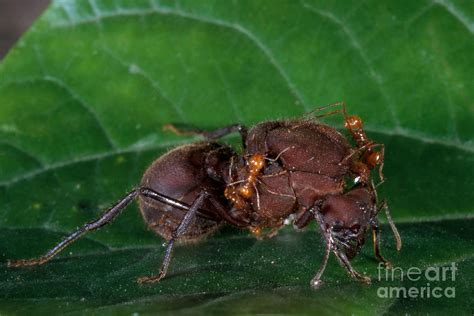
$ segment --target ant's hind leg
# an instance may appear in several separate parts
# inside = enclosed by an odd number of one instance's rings
[[[168,243],[164,259],[159,272],[157,275],[141,277],[136,281],[139,283],[153,283],[158,282],[165,276],[169,266],[175,241],[182,235],[184,234],[189,226],[192,222],[195,216],[199,209],[203,204],[205,200],[208,196],[207,192],[204,191],[198,195],[198,196],[193,202],[180,224],[172,234],[172,236]]]
[[[377,218],[376,220],[375,218],[374,221],[372,225],[371,224],[372,231],[373,245],[375,257],[381,262],[383,263],[386,268],[391,268],[391,263],[382,256],[380,252],[380,246],[379,244],[380,232]]]
[[[94,221],[88,223],[83,226],[68,236],[58,244],[41,257],[32,259],[12,260],[8,260],[8,267],[19,267],[37,265],[43,264],[50,260],[62,250],[76,240],[86,233],[102,227],[109,223],[131,202],[135,199],[138,194],[138,190],[134,190],[130,192],[122,199],[102,214],[100,218]]]
[[[235,124],[227,126],[222,127],[211,131],[204,131],[196,129],[194,130],[184,130],[179,128],[172,124],[167,124],[163,126],[163,130],[169,130],[177,135],[184,136],[189,136],[200,135],[208,139],[213,140],[218,139],[224,136],[238,131],[241,136],[244,147],[246,142],[247,134],[247,127],[243,125],[239,124]]]

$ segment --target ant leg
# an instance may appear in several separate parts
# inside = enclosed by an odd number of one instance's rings
[[[266,233],[262,236],[264,240],[265,239],[269,239],[275,237],[283,227],[284,226],[278,226],[280,227],[275,227],[271,229],[268,233]]]
[[[381,148],[380,152],[381,158],[381,162],[378,170],[379,174],[380,182],[377,186],[381,184],[385,181],[383,173],[384,161],[384,154],[385,148],[384,144],[380,144]]]
[[[320,229],[326,243],[326,247],[324,256],[323,261],[317,273],[310,282],[311,287],[318,289],[323,283],[321,279],[322,275],[324,272],[327,265],[331,250],[333,249],[333,245],[331,236],[326,230],[323,218],[319,210],[320,207],[318,202],[308,213],[314,213],[315,217]]]
[[[109,223],[131,202],[136,198],[139,193],[138,190],[133,190],[118,202],[102,214],[101,217],[94,221],[88,223],[83,226],[68,236],[45,254],[39,258],[18,260],[8,260],[8,267],[19,267],[37,265],[43,264],[50,260],[62,250],[76,240],[86,233],[102,227]]]
[[[241,136],[243,142],[245,143],[247,136],[247,127],[243,125],[239,124],[232,124],[234,125],[225,126],[212,131],[204,132],[200,134],[209,139],[217,139],[229,134],[236,132],[238,132]]]
[[[243,125],[239,124],[235,124],[227,126],[222,127],[211,131],[193,130],[186,131],[179,128],[172,124],[167,124],[163,126],[163,130],[169,130],[174,133],[181,136],[187,136],[200,135],[206,138],[211,140],[218,139],[224,136],[238,131],[241,136],[244,146],[246,141],[247,135],[247,127]]]
[[[318,271],[311,281],[310,282],[311,287],[317,289],[321,286],[323,282],[322,283],[321,277],[324,272],[327,265],[330,254],[330,252],[332,248],[332,244],[329,238],[328,240],[325,236],[326,242],[326,248],[324,256],[323,261]]]
[[[352,277],[364,283],[369,284],[371,283],[371,279],[368,277],[363,275],[358,272],[353,268],[344,252],[338,251],[337,249],[333,251],[336,256],[343,267],[345,267],[348,272],[351,276]]]
[[[208,198],[217,211],[221,218],[238,227],[248,227],[249,225],[249,220],[233,218],[234,217],[230,216],[221,204],[221,203],[214,198],[210,197],[212,198]]]
[[[380,252],[379,243],[380,232],[378,222],[377,218],[376,220],[375,218],[371,225],[372,231],[373,245],[375,257],[381,262],[383,263],[386,268],[391,268],[391,263],[382,256]]]
[[[173,233],[171,238],[168,243],[164,259],[159,272],[157,275],[141,277],[136,281],[139,283],[151,283],[158,282],[165,276],[171,260],[171,257],[174,244],[177,239],[186,232],[187,229],[192,222],[199,209],[203,204],[208,195],[207,191],[202,191],[198,196],[193,202],[188,211],[179,225]]]
[[[190,136],[201,135],[202,133],[202,131],[198,129],[184,129],[180,128],[175,125],[171,123],[169,123],[162,126],[162,128],[163,131],[169,131],[173,133],[178,136]]]
[[[147,187],[143,187],[138,190],[140,195],[157,201],[181,210],[185,211],[189,211],[190,205],[187,204],[175,199],[157,192]],[[207,219],[215,220],[215,218],[207,214],[204,209],[198,209],[199,216],[203,217]]]
[[[293,223],[293,226],[298,229],[302,229],[308,225],[313,218],[314,215],[309,212],[305,210],[303,213],[297,215]]]
[[[323,201],[319,200],[314,203],[314,205],[311,209],[307,210],[305,209],[301,210],[296,213],[296,217],[293,223],[293,227],[297,228],[298,229],[302,229],[308,225],[313,218],[316,218],[317,221],[320,226],[321,231],[324,235],[325,231],[324,225],[322,225],[323,221],[321,214],[320,215],[319,211]]]
[[[380,147],[380,151],[378,153],[380,155],[378,159],[379,159],[375,166],[373,168],[370,164],[370,169],[374,168],[378,165],[378,172],[380,181],[377,185],[373,186],[375,188],[384,183],[385,179],[383,174],[384,160],[384,148],[385,150],[384,144],[376,143],[371,141],[366,144],[351,150],[349,154],[342,159],[341,164],[345,164],[346,163],[355,156],[357,156],[357,162],[361,161],[366,164],[368,163],[363,161],[367,158],[363,156],[369,153],[369,159],[371,154],[377,153],[376,152],[371,150],[376,147]]]

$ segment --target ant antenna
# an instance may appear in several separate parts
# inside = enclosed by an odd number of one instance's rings
[[[274,162],[278,160],[283,153],[289,150],[293,147],[295,146],[290,146],[286,148],[281,151],[276,157],[276,158],[273,159],[265,157],[265,159],[271,162]]]
[[[312,110],[304,114],[304,116],[309,116],[317,112],[322,111],[328,108],[334,107],[341,106],[342,108],[338,110],[332,111],[328,113],[313,116],[316,118],[320,118],[338,113],[343,113],[343,114],[345,118],[347,117],[346,106],[344,100],[339,102],[328,104],[323,106]]]
[[[401,251],[402,243],[401,238],[397,228],[396,227],[391,216],[388,206],[385,200],[383,200],[379,206],[377,212],[377,213],[383,208],[385,212],[387,220],[396,240],[396,247],[397,251]]]

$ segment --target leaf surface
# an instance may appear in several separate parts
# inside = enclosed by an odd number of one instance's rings
[[[384,313],[437,313],[441,311],[472,312],[473,249],[472,218],[472,193],[474,189],[474,127],[473,34],[474,8],[471,3],[441,0],[432,2],[366,1],[352,4],[302,1],[124,1],[55,1],[0,65],[0,275],[0,311],[28,313],[34,311],[79,313],[95,310],[111,313],[121,312],[246,313],[307,312],[369,314]],[[348,111],[362,117],[370,137],[386,145],[385,174],[387,179],[378,194],[387,199],[404,240],[404,249],[397,255],[388,227],[383,226],[383,250],[397,267],[426,269],[457,264],[456,281],[431,282],[431,287],[455,287],[455,298],[380,298],[380,287],[426,287],[426,276],[416,283],[398,275],[393,279],[381,278],[368,244],[353,265],[374,278],[373,286],[364,286],[349,279],[334,259],[329,264],[324,288],[315,292],[307,285],[322,259],[323,245],[313,226],[301,234],[288,229],[272,240],[258,241],[229,227],[199,244],[177,246],[169,277],[155,286],[137,286],[134,279],[157,270],[163,254],[162,240],[146,229],[135,204],[111,225],[88,235],[46,266],[22,269],[7,269],[5,259],[38,256],[79,225],[89,221],[138,183],[145,168],[157,157],[177,145],[195,140],[162,131],[162,125],[172,122],[210,129],[234,123],[251,125],[264,120],[297,117],[317,107],[343,100],[348,103]],[[342,129],[342,117],[335,115],[324,120],[333,126]]]

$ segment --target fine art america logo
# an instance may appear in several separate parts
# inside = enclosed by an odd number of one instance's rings
[[[394,267],[386,270],[383,264],[378,265],[378,281],[401,282],[404,284],[395,287],[389,286],[382,286],[377,289],[377,295],[381,298],[439,298],[443,297],[450,298],[455,298],[455,287],[447,283],[455,282],[457,268],[454,262],[447,266],[437,266],[429,267],[424,271],[417,267],[409,267],[407,270],[400,267]],[[409,282],[416,282],[411,287]]]

